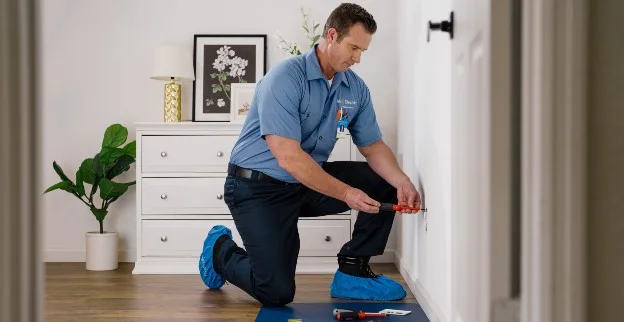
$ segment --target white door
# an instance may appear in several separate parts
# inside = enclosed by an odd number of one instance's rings
[[[510,76],[509,59],[511,39],[510,28],[511,18],[509,0],[453,0],[452,78],[452,155],[452,192],[454,209],[451,221],[452,230],[451,273],[451,322],[478,322],[495,321],[492,313],[496,301],[509,297],[511,287],[510,248],[510,145]]]

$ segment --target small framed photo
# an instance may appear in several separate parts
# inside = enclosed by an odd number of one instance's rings
[[[194,55],[193,59],[196,77],[193,88],[193,122],[231,122],[233,110],[233,84],[255,84],[266,74],[267,35],[194,35]]]
[[[231,115],[230,121],[233,123],[244,123],[248,114],[252,101],[254,94],[256,83],[231,83],[232,102]]]

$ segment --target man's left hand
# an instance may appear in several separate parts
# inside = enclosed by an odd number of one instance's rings
[[[397,185],[397,196],[399,205],[406,205],[413,208],[421,208],[421,200],[420,196],[413,183],[408,179]],[[400,213],[415,213],[418,211],[412,210],[404,210]]]

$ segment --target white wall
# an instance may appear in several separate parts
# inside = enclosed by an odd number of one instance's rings
[[[320,0],[316,1],[290,0],[258,1],[244,0],[216,1],[111,0],[91,1],[69,0],[41,0],[39,53],[42,121],[42,158],[39,162],[43,176],[41,191],[59,180],[52,168],[52,161],[56,160],[72,176],[82,160],[98,152],[104,130],[109,124],[120,122],[130,129],[130,140],[135,139],[133,122],[162,121],[163,83],[149,79],[151,55],[158,46],[165,43],[178,43],[193,48],[193,34],[235,34],[264,33],[268,35],[268,69],[285,57],[277,48],[277,42],[273,37],[278,29],[288,38],[304,40],[301,25],[300,5],[310,9],[312,17],[323,24],[327,16],[341,1]],[[396,6],[389,6],[385,1],[357,1],[373,14],[378,24],[378,31],[369,50],[363,57],[361,65],[353,67],[367,82],[371,90],[381,127],[387,141],[392,149],[396,146],[397,66]],[[67,193],[56,192],[43,197],[42,212],[44,220],[44,260],[49,261],[84,261],[84,232],[98,229],[97,222],[85,206]],[[134,261],[135,247],[135,194],[133,190],[112,205],[104,228],[117,231],[121,234],[122,260]],[[191,119],[192,84],[184,84],[183,89],[183,119]],[[133,169],[121,180],[132,180],[135,174]],[[393,249],[395,244],[392,238],[387,249]]]
[[[451,0],[426,1],[401,0],[398,5],[400,14],[398,22],[399,36],[399,114],[398,152],[401,157],[404,168],[417,184],[424,198],[424,205],[428,210],[426,219],[422,212],[415,216],[403,216],[397,231],[397,247],[398,261],[406,279],[422,302],[425,297],[431,305],[427,314],[444,320],[450,316],[451,304],[450,238],[451,192],[451,118],[450,88],[451,74],[450,42],[446,33],[437,32],[431,33],[431,42],[427,42],[427,24],[429,20],[436,22],[447,19],[451,8]]]

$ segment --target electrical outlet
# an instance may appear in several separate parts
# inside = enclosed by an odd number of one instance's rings
[[[428,231],[428,214],[426,210],[427,209],[426,204],[426,198],[424,186],[421,178],[419,176],[417,183],[417,189],[420,195],[421,200],[421,204],[420,208],[423,209],[423,218],[425,227],[425,231]]]

